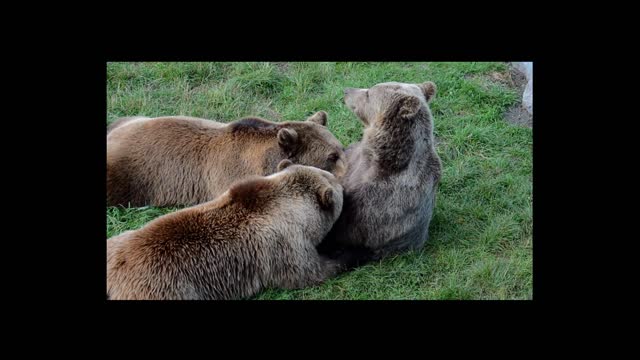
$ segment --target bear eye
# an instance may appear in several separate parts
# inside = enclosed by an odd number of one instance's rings
[[[339,155],[337,153],[333,153],[329,155],[328,160],[332,162],[336,162],[339,158]]]

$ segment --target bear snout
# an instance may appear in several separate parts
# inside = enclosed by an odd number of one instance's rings
[[[346,88],[344,91],[344,102],[351,110],[355,110],[355,102],[354,104],[355,98],[355,93],[356,95],[358,89],[352,88]]]

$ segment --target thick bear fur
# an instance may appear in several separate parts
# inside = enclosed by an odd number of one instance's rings
[[[107,205],[160,206],[194,205],[214,199],[229,188],[232,183],[250,175],[265,176],[274,173],[279,162],[286,158],[297,164],[319,167],[341,177],[346,172],[346,161],[342,145],[326,127],[327,115],[323,110],[301,122],[287,122],[277,123],[258,118],[246,118],[226,124],[204,119],[185,117],[166,117],[154,118],[136,117],[119,119],[107,128]]]
[[[319,255],[316,247],[329,231],[341,212],[343,199],[343,188],[331,173],[316,168],[292,164],[290,160],[283,160],[279,166],[279,172],[266,177],[254,176],[238,182],[216,199],[209,202],[161,216],[137,230],[128,231],[107,240],[107,295],[109,299],[150,300],[226,300],[247,298],[266,288],[281,288],[294,289],[316,285],[344,269],[341,263]]]
[[[363,140],[350,146],[346,150],[348,169],[341,181],[344,188],[344,203],[343,212],[328,236],[318,249],[322,252],[332,256],[347,249],[358,256],[360,263],[379,259],[387,255],[411,249],[421,248],[428,238],[429,226],[434,210],[437,185],[441,176],[441,161],[434,148],[433,125],[432,115],[428,104],[435,95],[436,87],[432,82],[413,84],[390,82],[376,85],[369,89],[345,89],[345,103],[365,125]]]

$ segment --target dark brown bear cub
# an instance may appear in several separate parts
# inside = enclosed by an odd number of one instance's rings
[[[215,200],[159,217],[137,230],[125,232],[107,240],[107,294],[109,299],[198,299],[203,300],[247,298],[266,288],[301,288],[318,284],[339,272],[343,268],[338,261],[330,260],[319,255],[316,247],[329,231],[341,212],[343,199],[343,188],[331,173],[316,168],[292,164],[290,160],[284,160],[278,165],[279,172],[266,177],[252,177],[236,183]]]

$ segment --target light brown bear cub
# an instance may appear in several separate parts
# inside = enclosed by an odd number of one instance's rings
[[[286,158],[297,164],[312,166],[331,172],[337,176],[343,175],[347,168],[342,145],[326,127],[327,114],[321,110],[305,121],[277,123],[258,118],[246,118],[226,124],[208,120],[188,117],[124,118],[117,121],[108,128],[107,139],[107,205],[158,206],[193,205],[212,200],[228,189],[233,182],[250,175],[265,176],[274,173],[279,162]]]
[[[279,172],[266,177],[253,177],[238,182],[215,200],[168,214],[154,220],[137,230],[125,232],[107,240],[107,294],[110,299],[240,299],[250,297],[265,288],[301,288],[318,284],[337,273],[343,267],[337,262],[321,257],[315,248],[328,232],[340,214],[343,200],[342,187],[331,173],[316,168],[292,164],[290,160],[283,160],[278,167]]]

